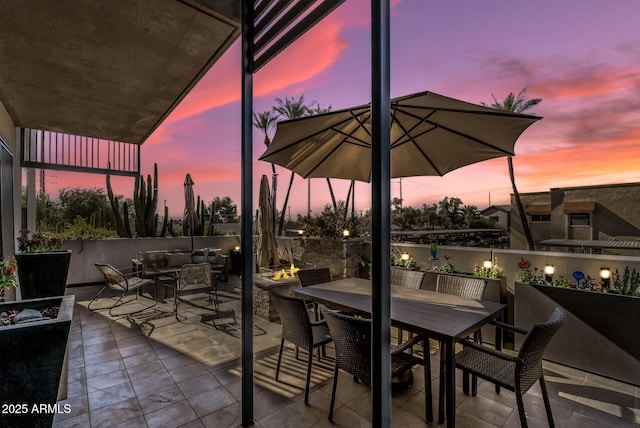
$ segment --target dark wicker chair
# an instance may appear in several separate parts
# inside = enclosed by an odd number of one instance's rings
[[[331,280],[330,270],[328,267],[318,268],[304,269],[297,272],[298,278],[302,287],[304,287],[332,281]]]
[[[298,271],[298,277],[301,287],[305,287],[323,283],[330,282],[331,280],[331,276],[330,271],[328,267],[324,267],[322,268],[315,268],[305,269]],[[318,311],[316,303],[308,303],[307,305],[309,309],[313,311],[315,316],[315,320],[320,320],[320,315]]]
[[[124,304],[123,299],[128,293],[137,290],[146,285],[154,284],[153,279],[144,279],[137,277],[133,267],[128,268],[118,269],[108,264],[96,263],[95,266],[104,276],[105,280],[105,285],[88,304],[87,308],[92,311],[91,304],[108,288],[117,291],[121,293],[115,303],[109,309],[109,315],[113,317],[112,310],[115,308]],[[144,308],[140,310],[124,314],[117,315],[131,315],[153,307],[157,304],[157,294],[156,299],[153,305]]]
[[[404,268],[391,267],[391,276],[390,281],[392,285],[396,285],[401,286],[412,289],[421,289],[425,277],[425,273],[420,271],[415,271]]]
[[[494,323],[503,328],[526,335],[517,356],[508,354],[485,347],[475,342],[464,340],[465,348],[460,352],[456,354],[456,367],[467,371],[479,377],[495,384],[499,393],[499,387],[504,387],[509,390],[515,392],[521,426],[527,428],[526,416],[523,404],[523,396],[535,382],[539,380],[549,425],[554,428],[552,413],[543,374],[542,361],[543,355],[547,346],[555,334],[566,321],[567,317],[564,310],[557,307],[546,323],[534,324],[529,331],[498,322]],[[469,393],[467,387],[465,393]]]
[[[453,295],[472,300],[482,300],[486,289],[487,283],[483,278],[458,275],[438,274],[436,281],[436,292]],[[441,343],[440,348],[441,352],[440,359],[439,405],[439,423],[444,423],[444,401],[445,387],[443,379],[446,374],[444,362],[445,360],[445,352],[444,347]],[[474,333],[475,342],[482,343],[481,331],[479,330]],[[477,378],[473,376],[472,384],[473,394],[477,392]],[[467,385],[469,381],[467,372],[463,373],[465,385]]]
[[[390,281],[391,285],[402,286],[411,289],[420,289],[425,279],[425,273],[420,271],[415,271],[404,268],[395,267],[391,267],[391,274]],[[403,342],[404,331],[398,327],[398,344]]]
[[[319,305],[327,323],[335,344],[335,366],[331,400],[328,419],[332,422],[339,370],[345,371],[364,384],[370,385],[371,379],[371,319],[358,318],[335,311]],[[427,343],[427,339],[419,336],[415,336],[410,340],[391,350],[391,373],[393,378],[411,369],[415,365],[424,364],[426,418],[430,423],[433,419],[431,400],[431,370],[428,358],[422,359],[404,351],[421,342]]]
[[[286,340],[296,345],[296,358],[298,358],[297,351],[298,347],[305,349],[308,355],[305,394],[304,402],[308,404],[309,389],[311,373],[313,353],[313,349],[323,346],[332,341],[326,321],[312,322],[309,316],[305,301],[301,298],[283,295],[270,290],[270,294],[273,298],[280,315],[280,319],[282,327],[282,335],[276,371],[276,380],[278,380],[284,346],[284,341]]]

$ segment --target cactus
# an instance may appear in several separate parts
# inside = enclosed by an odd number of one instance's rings
[[[158,216],[156,213],[158,194],[158,181],[157,164],[154,164],[154,174],[152,179],[151,175],[147,175],[146,183],[142,175],[135,178],[133,199],[135,216],[135,225],[137,236],[144,237],[155,237],[158,223]],[[120,237],[132,237],[130,221],[129,220],[129,208],[126,202],[123,202],[122,215],[120,209],[119,198],[115,197],[112,190],[110,180],[110,175],[107,173],[107,185],[108,197],[110,201],[113,212],[117,232]],[[167,230],[163,223],[163,231]],[[168,210],[165,206],[165,214]]]
[[[154,164],[154,172],[153,181],[149,174],[145,183],[143,176],[136,177],[134,185],[134,204],[136,223],[136,227],[138,236],[149,237],[155,237],[156,235],[158,217],[156,213],[158,194],[157,179],[157,164]]]
[[[166,205],[164,208],[164,216],[162,228],[160,233],[160,237],[166,237],[168,218],[168,208]]]
[[[116,229],[118,236],[123,237],[132,237],[131,228],[130,230],[128,219],[128,213],[127,206],[126,202],[123,202],[124,222],[122,216],[120,213],[120,209],[119,198],[114,196],[111,185],[110,174],[107,174],[106,179],[107,190],[108,194],[108,198],[113,212]]]

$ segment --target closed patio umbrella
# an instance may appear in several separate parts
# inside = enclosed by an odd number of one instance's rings
[[[430,92],[422,92],[397,98],[391,99],[391,174],[393,178],[415,176],[443,175],[457,168],[485,160],[514,154],[514,144],[523,131],[540,117],[509,112],[469,103]],[[272,143],[259,159],[280,165],[297,173],[303,177],[321,177],[350,179],[367,182],[371,180],[371,108],[368,104],[323,114],[279,122]]]
[[[185,207],[183,217],[183,234],[186,236],[192,236],[194,232],[199,225],[200,221],[198,218],[196,213],[195,200],[193,188],[194,182],[189,173],[186,176],[184,183],[185,203]]]
[[[266,175],[262,175],[259,194],[259,204],[257,224],[258,237],[257,256],[257,260],[258,266],[264,267],[277,265],[279,261],[277,257],[278,251],[273,229],[273,214],[268,180]]]

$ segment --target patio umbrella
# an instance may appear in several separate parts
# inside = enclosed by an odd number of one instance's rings
[[[199,220],[196,213],[195,200],[193,189],[194,182],[189,173],[186,176],[184,183],[185,203],[185,207],[183,217],[183,234],[186,235],[191,236],[199,224]]]
[[[273,214],[268,180],[266,175],[262,175],[260,184],[258,217],[257,222],[258,239],[257,252],[257,260],[258,266],[272,266],[278,264],[276,258],[278,253],[277,248],[277,244],[273,230]]]
[[[446,97],[432,92],[423,92],[391,99],[391,174],[392,178],[414,176],[442,175],[460,167],[493,158],[514,154],[514,146],[517,139],[525,129],[540,118],[481,106]],[[350,179],[367,182],[371,180],[371,109],[369,104],[303,118],[279,122],[272,143],[259,159],[280,165],[297,173],[303,177],[321,177]]]

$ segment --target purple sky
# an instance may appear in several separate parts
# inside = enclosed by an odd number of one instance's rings
[[[530,127],[516,143],[514,161],[517,184],[521,192],[546,190],[557,187],[640,181],[640,31],[638,25],[640,2],[560,1],[517,2],[503,0],[459,1],[392,0],[391,37],[391,97],[427,90],[474,103],[491,102],[493,93],[500,101],[509,93],[528,87],[528,96],[544,99],[532,112],[545,118]],[[208,202],[216,196],[228,196],[240,203],[240,48],[236,42],[142,147],[142,173],[150,173],[154,162],[158,162],[161,200],[166,200],[172,216],[180,216],[184,207],[183,180],[188,171],[196,182],[194,190]],[[338,109],[370,102],[370,13],[368,0],[349,0],[254,76],[254,111],[269,110],[277,97],[305,95],[305,99]],[[482,209],[489,204],[507,204],[511,192],[506,159],[502,158],[459,169],[443,177],[408,178],[401,180],[406,207],[438,202],[445,196],[455,196]],[[103,176],[58,173],[47,189],[55,195],[59,187],[93,186],[104,187]],[[307,212],[307,181],[296,175],[290,201],[292,215]],[[330,201],[325,179],[311,180],[311,207],[316,213]],[[370,206],[369,185],[357,183],[356,209],[366,211]],[[282,205],[290,173],[279,166],[278,207]],[[254,161],[256,205],[260,175],[271,171],[268,163]],[[115,191],[131,197],[133,179],[115,179]],[[257,160],[265,149],[261,133],[254,131],[254,153]],[[333,180],[337,198],[345,199],[349,182]],[[399,180],[392,181],[392,196],[399,197]]]

